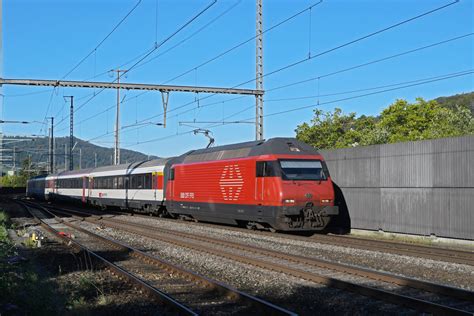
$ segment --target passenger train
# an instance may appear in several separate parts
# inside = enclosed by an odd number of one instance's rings
[[[329,173],[323,158],[314,148],[293,138],[273,138],[265,141],[255,141],[190,151],[178,157],[151,160],[126,164],[63,172],[29,179],[27,187],[27,195],[33,198],[51,200],[57,199],[78,201],[104,209],[114,207],[132,211],[149,213],[176,218],[238,225],[250,228],[284,231],[322,231],[334,217],[338,215],[339,210],[335,202],[335,193]]]

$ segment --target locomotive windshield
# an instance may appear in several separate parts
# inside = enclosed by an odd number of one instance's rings
[[[282,178],[285,180],[326,180],[327,178],[323,170],[322,162],[318,160],[280,160],[280,164],[282,172]]]

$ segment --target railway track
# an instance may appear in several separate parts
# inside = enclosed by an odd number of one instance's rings
[[[447,315],[473,315],[474,309],[474,293],[465,290],[402,277],[386,273],[326,261],[317,259],[298,256],[210,237],[186,233],[154,226],[138,224],[107,217],[96,216],[86,217],[84,212],[74,211],[54,210],[61,213],[79,217],[89,222],[102,225],[175,245],[181,247],[203,252],[258,267],[282,273],[340,289],[347,290],[370,297],[424,312]]]
[[[363,250],[378,251],[384,253],[389,253],[422,258],[452,263],[474,265],[474,251],[469,251],[449,249],[433,246],[424,246],[392,241],[388,241],[374,240],[363,238],[347,236],[331,235],[314,235],[309,237],[287,234],[279,234],[278,236],[290,239],[305,241],[305,242],[312,241],[319,243],[342,247],[349,247]],[[275,233],[263,231],[257,231],[231,226],[225,226],[225,230],[243,232],[265,236],[275,236]],[[100,214],[96,210],[86,211],[88,212],[69,209],[80,215],[96,215]],[[188,222],[191,225],[203,226],[215,228],[220,228],[216,224]],[[150,218],[150,216],[137,214],[132,215],[138,217]],[[156,218],[156,220],[169,221],[175,221],[175,220],[163,218]],[[128,213],[114,212],[114,214],[129,215]]]
[[[181,314],[190,315],[223,313],[228,314],[244,314],[259,313],[273,315],[296,315],[291,312],[266,301],[231,288],[226,285],[197,274],[129,246],[99,235],[82,228],[71,221],[64,220],[56,216],[51,210],[36,204],[22,202],[23,206],[39,221],[43,227],[53,234],[60,237],[68,243],[87,253],[96,260],[107,266],[113,273],[117,274],[139,288],[152,298],[166,305],[173,314]],[[58,227],[76,235],[76,239],[72,239],[58,233]]]

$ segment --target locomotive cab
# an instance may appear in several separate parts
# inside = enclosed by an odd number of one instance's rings
[[[334,191],[327,167],[323,160],[318,157],[309,157],[281,156],[275,160],[257,161],[256,168],[257,186],[257,199],[261,199],[262,205],[278,205],[274,211],[277,219],[273,225],[276,230],[320,230],[327,226],[331,216],[338,215],[338,208],[334,203]]]

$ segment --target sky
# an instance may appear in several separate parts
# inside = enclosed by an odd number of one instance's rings
[[[263,29],[268,29],[300,12],[304,12],[264,33],[264,137],[294,137],[297,125],[311,120],[314,108],[331,112],[336,107],[362,115],[375,115],[399,98],[414,101],[418,96],[427,99],[474,91],[474,77],[472,73],[447,79],[424,83],[429,78],[443,79],[449,74],[474,71],[474,9],[472,0],[451,1],[325,0],[309,9],[319,1],[296,0],[263,0]],[[87,80],[110,82],[114,80],[110,69],[130,69],[141,56],[169,37],[214,1],[210,0],[133,0],[69,1],[3,0],[3,26],[2,78]],[[122,82],[245,88],[255,89],[255,31],[255,0],[219,0],[128,72]],[[251,96],[217,95],[170,92],[166,129],[153,123],[163,123],[161,93],[121,90],[121,147],[163,157],[179,155],[191,149],[207,146],[207,140],[202,134],[194,135],[192,131],[197,128],[208,128],[219,145],[255,140],[255,98]],[[101,146],[113,147],[116,97],[116,90],[107,90],[4,85],[1,92],[3,104],[0,115],[3,120],[18,120],[36,122],[28,125],[0,124],[3,133],[9,135],[44,135],[49,131],[44,118],[54,116],[56,136],[69,136],[69,105],[62,96],[71,95],[75,97],[75,136]],[[331,49],[453,2],[452,5],[335,50]],[[465,37],[353,69],[349,68],[459,37]],[[206,64],[201,64],[247,40],[246,44]],[[136,6],[136,7],[104,42],[104,38]],[[299,61],[297,65],[273,72]],[[76,65],[88,55],[86,59],[75,69]]]

